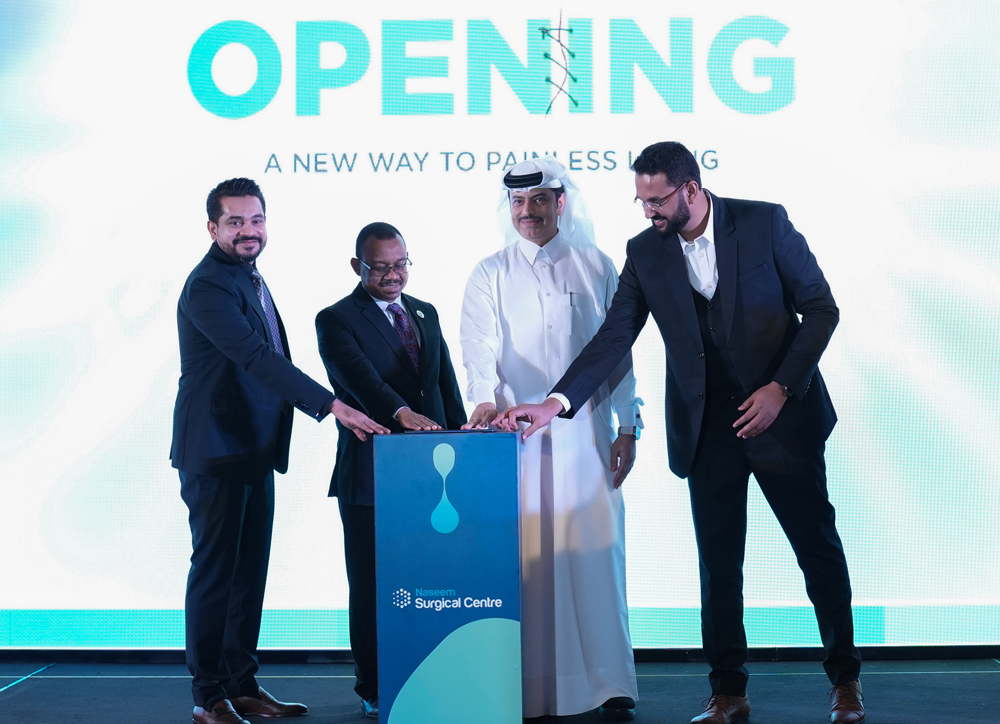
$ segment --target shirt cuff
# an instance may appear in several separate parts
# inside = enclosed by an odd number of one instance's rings
[[[553,399],[557,400],[561,404],[563,408],[562,413],[570,412],[571,406],[568,398],[560,393],[550,393],[546,399]]]
[[[476,406],[487,402],[496,404],[496,394],[492,384],[479,382],[470,386],[469,393],[469,400]]]
[[[644,426],[640,412],[640,406],[644,404],[640,398],[633,398],[632,403],[620,410],[616,408],[616,412],[619,426],[629,427],[634,426],[642,429]]]
[[[403,406],[398,409],[393,415],[393,419],[398,421],[398,416],[401,411],[405,409],[410,409],[406,406]]]

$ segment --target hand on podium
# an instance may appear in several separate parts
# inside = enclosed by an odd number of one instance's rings
[[[396,414],[396,420],[405,428],[409,430],[432,431],[442,429],[440,425],[426,416],[413,412],[409,407],[402,407]]]
[[[366,433],[387,434],[391,431],[380,425],[363,413],[349,406],[335,398],[330,411],[339,422],[354,433],[362,441],[367,440]]]
[[[468,421],[461,429],[465,430],[483,428],[488,427],[497,417],[499,413],[494,403],[488,402],[480,404],[476,407]]]
[[[525,403],[504,410],[496,420],[495,423],[499,429],[511,432],[518,430],[517,425],[518,420],[524,420],[531,423],[521,436],[525,440],[543,427],[547,425],[557,416],[564,411],[563,404],[553,397],[548,397],[541,403]]]

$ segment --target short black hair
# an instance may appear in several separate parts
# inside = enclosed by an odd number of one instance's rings
[[[217,224],[222,214],[221,199],[225,197],[239,197],[254,196],[259,199],[262,210],[266,214],[266,204],[261,190],[255,181],[248,178],[233,178],[222,182],[209,193],[206,203],[206,208],[209,220]]]
[[[392,225],[385,222],[372,222],[361,229],[357,237],[355,253],[355,257],[360,260],[363,246],[365,241],[369,238],[374,238],[377,240],[388,240],[396,237],[403,238],[397,228]]]
[[[634,160],[631,167],[635,173],[652,176],[659,174],[663,174],[670,185],[677,187],[694,180],[701,187],[701,179],[699,166],[693,154],[681,143],[668,141],[653,144],[646,147]]]

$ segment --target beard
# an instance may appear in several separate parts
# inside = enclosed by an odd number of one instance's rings
[[[650,221],[666,220],[667,224],[662,230],[654,228],[663,237],[667,237],[678,234],[687,225],[691,218],[690,209],[685,199],[681,196],[679,199],[677,210],[672,218],[657,214]]]
[[[264,247],[264,242],[260,236],[251,236],[241,237],[234,239],[233,246],[234,251],[239,260],[248,263],[253,263]],[[240,242],[256,241],[258,245],[254,251],[242,251],[239,246]]]

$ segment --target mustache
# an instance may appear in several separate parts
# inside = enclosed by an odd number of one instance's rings
[[[541,217],[533,215],[526,215],[518,217],[518,221],[524,221],[529,220],[538,221],[542,221]]]
[[[237,237],[234,239],[234,243],[238,243],[248,241],[255,241],[258,243],[262,243],[261,237],[255,235],[253,236],[247,236]]]

